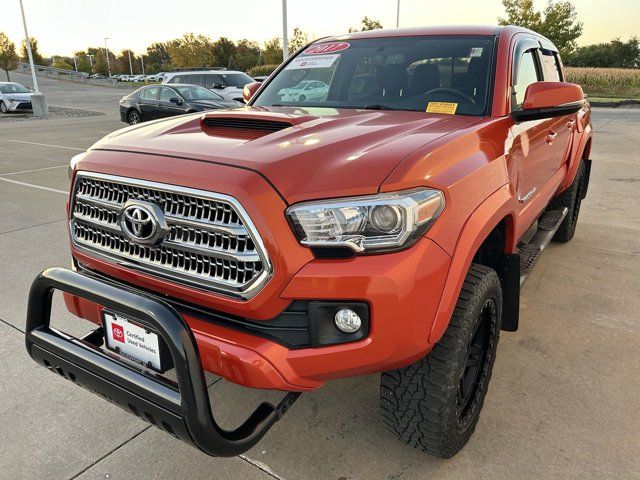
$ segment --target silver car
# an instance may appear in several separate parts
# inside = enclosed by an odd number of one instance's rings
[[[0,112],[4,114],[5,113],[15,111],[32,111],[31,96],[33,92],[32,90],[20,84],[12,82],[0,82]]]

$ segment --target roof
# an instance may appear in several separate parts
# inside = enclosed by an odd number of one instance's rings
[[[502,27],[495,25],[452,25],[450,26],[440,26],[388,29],[382,29],[358,32],[322,38],[318,40],[319,42],[334,41],[340,41],[348,39],[367,38],[394,37],[432,35],[472,35],[489,36],[497,34]]]

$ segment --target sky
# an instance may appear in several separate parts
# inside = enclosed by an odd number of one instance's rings
[[[71,55],[73,51],[82,50],[89,46],[104,46],[104,38],[109,36],[108,45],[113,52],[128,48],[142,54],[150,43],[178,38],[187,32],[206,34],[215,39],[223,35],[234,40],[247,38],[261,42],[274,37],[282,37],[282,0],[229,0],[225,1],[179,0],[23,0],[30,34],[38,39],[41,53],[45,55]],[[381,21],[384,27],[394,28],[396,23],[396,0],[287,0],[289,36],[296,26],[308,33],[311,39],[325,35],[345,33],[349,27],[358,26],[365,15]],[[504,11],[500,0],[401,0],[400,27],[458,24],[495,24]],[[582,45],[608,41],[617,36],[625,40],[634,35],[640,35],[640,0],[573,0],[580,20],[584,23],[584,32],[578,43]],[[0,0],[2,7],[0,27],[17,46],[24,37],[18,0]],[[538,9],[544,8],[547,0],[533,0]]]

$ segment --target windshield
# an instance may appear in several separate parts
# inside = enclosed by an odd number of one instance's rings
[[[19,93],[30,93],[30,90],[23,86],[19,84],[6,84],[4,85],[0,85],[0,92],[4,94]]]
[[[184,99],[188,101],[197,100],[206,100],[219,101],[224,99],[217,94],[203,87],[199,86],[181,86],[179,87],[175,87],[175,89]]]
[[[223,80],[223,84],[226,86],[240,87],[244,87],[245,85],[254,81],[251,77],[243,73],[230,73],[228,74],[220,74]]]
[[[493,56],[493,36],[413,36],[392,38],[354,39],[338,42],[314,44],[291,60],[265,87],[253,104],[257,106],[278,106],[354,108],[424,111],[438,113],[473,115],[486,115],[491,78],[491,60]]]

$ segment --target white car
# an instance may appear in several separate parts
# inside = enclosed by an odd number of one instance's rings
[[[317,100],[324,100],[330,87],[322,81],[314,80],[304,80],[293,87],[291,87],[280,90],[281,100],[286,101],[301,102]]]
[[[33,92],[32,90],[20,84],[12,82],[0,82],[0,112],[4,114],[5,113],[15,111],[32,111],[31,96]]]
[[[221,96],[227,100],[234,100],[244,103],[242,92],[244,85],[255,82],[252,78],[243,72],[221,69],[211,69],[206,70],[170,72],[164,74],[163,84],[190,84],[199,85],[209,89]]]

